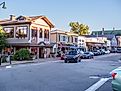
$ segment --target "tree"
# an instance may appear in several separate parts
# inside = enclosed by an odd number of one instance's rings
[[[7,46],[7,42],[5,33],[2,27],[0,25],[0,55],[2,55],[2,50]],[[0,59],[0,63],[1,65],[1,61]]]
[[[2,52],[2,48],[3,50],[7,45],[6,35],[2,27],[0,25],[0,53]]]
[[[79,35],[88,35],[89,33],[89,26],[84,24],[80,24],[77,22],[70,22],[69,25],[71,27],[71,31],[78,34]]]

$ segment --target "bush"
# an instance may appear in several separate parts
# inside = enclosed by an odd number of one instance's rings
[[[26,60],[30,59],[30,54],[29,50],[28,50],[24,48],[21,49],[17,51],[16,52],[14,55],[14,60]]]

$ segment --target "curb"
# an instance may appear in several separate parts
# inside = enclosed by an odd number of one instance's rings
[[[48,60],[49,59],[44,59],[36,61],[32,60],[34,61],[30,61],[26,62],[28,61],[21,63],[15,63],[2,65],[1,64],[0,68],[3,68],[7,66],[11,66],[24,64],[29,64],[38,63],[51,62],[56,61],[60,59],[56,58],[55,60],[55,58],[51,61],[50,59]]]

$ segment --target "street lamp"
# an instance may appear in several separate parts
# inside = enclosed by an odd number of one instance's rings
[[[0,7],[1,5],[3,9],[6,9],[5,2],[1,2],[3,3],[0,3]]]

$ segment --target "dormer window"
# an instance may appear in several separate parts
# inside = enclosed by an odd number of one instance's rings
[[[26,17],[22,16],[20,16],[15,20],[18,20],[20,21],[23,20],[21,21],[26,20]]]

